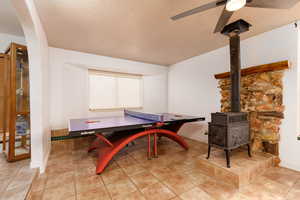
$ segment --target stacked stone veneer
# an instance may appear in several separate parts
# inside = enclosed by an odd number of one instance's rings
[[[283,93],[283,71],[269,71],[271,72],[266,72],[247,75],[241,78],[241,104],[243,113],[248,111],[251,128],[251,137],[252,151],[266,151],[276,155],[278,155],[278,143],[280,138],[279,131],[284,109],[282,91]],[[219,87],[221,90],[221,111],[226,112],[230,111],[230,92],[231,82],[229,78],[219,80]]]

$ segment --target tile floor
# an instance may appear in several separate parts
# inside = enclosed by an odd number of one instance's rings
[[[300,173],[290,170],[282,168],[270,168],[263,174],[255,178],[251,184],[238,189],[231,185],[216,180],[209,176],[205,175],[199,168],[199,161],[207,150],[207,145],[202,143],[191,140],[187,140],[190,145],[190,150],[186,151],[173,142],[163,138],[159,143],[159,157],[151,160],[146,160],[146,154],[145,147],[147,142],[143,139],[139,140],[136,145],[127,148],[118,154],[101,175],[95,175],[96,152],[88,154],[86,150],[88,146],[86,139],[79,139],[62,142],[54,142],[52,145],[52,152],[49,159],[46,172],[33,182],[30,200],[146,200],[255,200],[293,200],[300,199]]]
[[[24,200],[31,186],[31,184],[33,180],[37,173],[37,169],[31,169],[29,165],[30,161],[29,159],[11,163],[8,163],[3,153],[0,150],[0,200]]]

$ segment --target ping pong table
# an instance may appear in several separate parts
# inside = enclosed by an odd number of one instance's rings
[[[151,159],[152,156],[157,157],[157,137],[167,137],[181,145],[184,149],[188,150],[188,145],[183,138],[176,133],[184,123],[198,121],[204,121],[206,118],[165,113],[159,114],[154,114],[124,110],[124,116],[75,119],[69,120],[69,136],[75,136],[96,135],[95,139],[91,144],[88,152],[98,149],[98,160],[95,173],[100,174],[110,162],[114,155],[115,155],[130,143],[139,138],[146,136],[148,137],[148,159]],[[113,133],[109,137],[104,133]],[[153,147],[151,144],[151,137],[153,137]],[[152,150],[151,145],[153,148],[153,153]]]

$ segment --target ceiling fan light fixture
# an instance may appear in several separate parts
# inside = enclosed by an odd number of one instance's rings
[[[248,0],[228,0],[226,4],[226,10],[232,12],[238,10],[246,5],[247,1]]]

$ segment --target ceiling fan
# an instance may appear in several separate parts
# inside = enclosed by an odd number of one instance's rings
[[[267,8],[282,9],[287,9],[292,7],[297,3],[300,1],[300,0],[218,0],[195,8],[184,12],[170,18],[173,20],[177,20],[197,13],[205,11],[209,9],[224,6],[224,7],[223,11],[215,28],[214,33],[220,32],[228,22],[235,11],[236,11],[246,6],[247,7]]]

